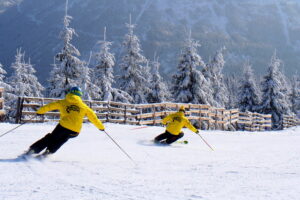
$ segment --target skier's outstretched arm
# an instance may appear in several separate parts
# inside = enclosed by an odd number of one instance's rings
[[[43,114],[49,111],[56,110],[60,110],[60,106],[61,108],[59,101],[54,101],[56,102],[53,102],[41,107],[41,108],[38,109],[36,113],[39,114]]]
[[[192,131],[196,133],[199,133],[198,129],[197,129],[193,126],[189,120],[186,120],[185,127],[186,127]]]
[[[90,122],[91,121],[99,130],[104,131],[105,129],[105,128],[101,121],[97,118],[97,116],[94,112],[94,111],[89,108],[87,108],[87,114],[86,114]]]

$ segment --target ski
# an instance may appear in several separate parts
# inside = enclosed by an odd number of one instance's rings
[[[181,140],[179,141],[175,141],[175,143],[182,144],[186,144],[190,143],[186,140]]]
[[[186,144],[190,143],[186,140],[180,140],[178,141],[173,142],[175,143],[168,144],[164,142],[166,141],[158,142],[152,141],[153,143],[159,145],[164,145],[162,146],[166,145],[167,147],[167,145],[178,144]]]
[[[21,161],[37,160],[41,161],[46,159],[47,157],[47,156],[42,154],[32,155],[20,154],[22,155],[20,155],[15,159]]]

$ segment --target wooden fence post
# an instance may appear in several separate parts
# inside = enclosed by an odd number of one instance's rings
[[[44,98],[42,98],[41,101],[41,107],[44,106]],[[42,115],[42,122],[45,122],[45,115]]]
[[[222,124],[222,129],[224,132],[225,128],[224,117],[224,110],[221,111],[222,117],[221,116]]]
[[[0,88],[0,121],[3,121],[4,119],[5,114],[4,107],[4,88]]]
[[[154,108],[156,108],[154,104],[152,107],[153,111],[153,125],[155,125],[156,109]]]
[[[256,130],[256,126],[257,114],[256,113],[252,113],[252,124],[251,131],[255,131]]]
[[[109,101],[107,103],[107,110],[106,119],[108,123],[109,121],[110,107]]]
[[[17,107],[15,119],[15,123],[20,123],[21,121],[22,116],[22,112],[23,106],[24,98],[20,97],[18,97],[17,103]]]
[[[211,117],[210,112],[212,107],[210,106],[208,109],[208,111],[206,115],[208,119],[208,130],[210,130],[211,124],[210,125],[211,120]]]
[[[219,110],[215,109],[215,130],[217,130],[218,124],[217,123],[218,115],[218,111]]]
[[[127,117],[126,114],[127,110],[127,106],[125,104],[124,113],[124,124],[126,124]]]
[[[238,123],[240,119],[240,110],[238,110],[237,115],[238,119],[237,117],[237,120],[235,120],[235,129],[238,130],[239,130],[239,127]]]
[[[141,118],[142,112],[142,108],[138,108],[140,109],[140,116],[138,120],[138,123],[140,126],[141,122]]]
[[[202,130],[202,126],[201,121],[202,123],[201,119],[202,115],[201,111],[201,107],[199,104],[199,121],[198,119],[199,123],[199,129]]]

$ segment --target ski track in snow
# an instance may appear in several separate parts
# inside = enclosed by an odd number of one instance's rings
[[[299,199],[300,165],[299,153],[300,127],[291,128],[283,131],[258,133],[242,132],[201,131],[202,136],[212,145],[215,151],[211,151],[199,137],[188,130],[184,130],[185,134],[184,139],[189,140],[189,144],[175,144],[171,146],[162,146],[154,145],[149,141],[164,131],[164,127],[151,127],[133,130],[134,126],[111,124],[105,124],[107,132],[130,154],[137,164],[131,162],[108,137],[90,124],[84,124],[81,134],[76,138],[70,140],[55,154],[43,161],[32,159],[25,161],[14,159],[20,154],[32,143],[54,129],[55,123],[47,123],[43,124],[27,124],[0,138],[0,200],[54,200],[101,200],[105,199],[114,200],[142,200],[196,200],[200,199],[211,200],[238,200],[242,199],[281,200],[285,199],[294,200]],[[15,124],[0,123],[1,131],[4,132],[16,126]]]

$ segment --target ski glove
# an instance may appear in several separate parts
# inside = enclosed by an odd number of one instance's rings
[[[199,132],[199,130],[198,130],[194,133],[198,134]]]
[[[105,129],[98,129],[101,131],[105,131]]]

